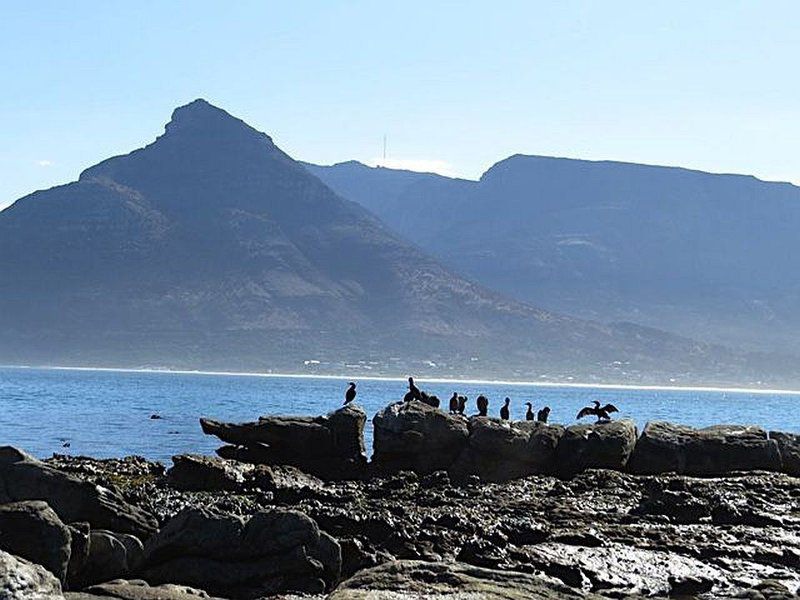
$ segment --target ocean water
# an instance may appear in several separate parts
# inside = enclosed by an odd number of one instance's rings
[[[347,379],[230,375],[187,373],[0,368],[0,445],[15,445],[42,459],[58,452],[107,458],[136,454],[170,464],[170,456],[181,453],[212,453],[221,443],[215,438],[202,434],[198,420],[201,416],[230,421],[249,421],[266,414],[323,414],[342,405]],[[696,390],[675,390],[550,387],[516,384],[431,382],[419,381],[420,388],[439,396],[445,406],[453,390],[470,397],[468,414],[475,413],[474,399],[480,392],[490,398],[490,415],[497,415],[505,395],[511,398],[512,419],[524,419],[526,401],[533,402],[535,410],[547,404],[552,408],[550,422],[572,424],[579,409],[594,399],[615,404],[621,411],[616,417],[631,417],[641,429],[648,420],[668,420],[698,427],[722,423],[757,424],[769,429],[800,432],[800,394]],[[407,388],[404,381],[358,380],[358,400],[369,416],[365,438],[370,452],[372,438],[371,417],[386,404],[401,399]],[[163,418],[149,419],[155,413]]]

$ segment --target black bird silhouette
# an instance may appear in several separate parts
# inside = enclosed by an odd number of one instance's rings
[[[550,406],[545,406],[544,408],[538,411],[537,416],[537,421],[547,423],[549,415],[551,411]]]
[[[481,416],[488,416],[488,409],[489,401],[487,397],[483,395],[479,395],[476,400],[476,402],[480,417]]]
[[[457,392],[454,392],[452,396],[449,401],[449,411],[451,414],[455,414],[458,412],[459,402],[459,398]]]
[[[419,388],[415,385],[413,377],[408,377],[409,390],[404,397],[404,402],[409,402],[412,400],[421,400],[422,397]]]
[[[345,398],[344,405],[351,403],[355,398],[357,393],[356,390],[356,383],[350,382],[345,394]]]
[[[611,420],[610,413],[617,412],[619,411],[614,405],[609,403],[601,407],[599,401],[593,401],[594,407],[585,407],[580,410],[576,418],[580,419],[586,416],[592,415],[597,416],[598,422]]]
[[[510,398],[506,396],[504,406],[500,410],[500,418],[503,420],[509,420],[510,418],[509,403],[510,405]]]
[[[458,399],[458,414],[463,415],[465,414],[466,407],[467,401],[468,400],[466,396],[459,396]]]
[[[534,420],[533,406],[531,402],[525,402],[526,406],[528,407],[526,413],[526,420],[530,421]]]
[[[71,445],[71,443],[69,442],[64,442],[62,445],[63,448],[69,448]]]

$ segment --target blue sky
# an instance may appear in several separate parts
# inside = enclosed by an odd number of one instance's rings
[[[324,163],[355,159],[370,163],[380,158],[384,132],[391,164],[476,178],[493,163],[515,152],[678,165],[713,171],[750,173],[766,179],[800,181],[800,35],[800,3],[790,1],[604,2],[271,2],[39,1],[3,3],[0,32],[0,207],[33,190],[74,180],[83,169],[107,157],[141,147],[159,135],[173,108],[201,96],[272,135],[278,145],[297,158]]]

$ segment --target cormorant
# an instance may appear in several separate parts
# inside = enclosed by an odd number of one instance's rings
[[[527,409],[526,414],[526,420],[530,421],[534,420],[533,406],[531,402],[526,402]],[[540,413],[541,415],[541,410]]]
[[[611,420],[610,413],[618,412],[618,409],[612,404],[607,404],[601,407],[600,402],[595,400],[593,401],[594,407],[584,407],[578,414],[576,418],[580,419],[586,416],[592,415],[597,416],[598,422]]]
[[[551,411],[550,406],[545,406],[544,408],[538,411],[537,416],[537,421],[547,423],[549,415]]]
[[[452,396],[449,401],[449,411],[451,414],[455,414],[458,412],[459,402],[459,398],[457,392],[454,392]]]
[[[345,398],[344,405],[351,403],[355,399],[356,395],[356,383],[350,382],[345,394]]]
[[[421,401],[426,404],[435,408],[439,408],[440,404],[439,398],[435,395],[429,395],[425,392],[421,390]]]
[[[467,400],[467,396],[459,396],[458,401],[458,414],[463,415],[465,414]]]
[[[500,410],[500,418],[503,420],[509,420],[510,416],[509,406],[510,402],[510,398],[506,396],[504,406]]]
[[[422,400],[421,392],[414,382],[413,377],[409,377],[408,380],[409,388],[409,392],[405,394],[404,401],[409,402],[412,400]]]
[[[489,402],[487,397],[483,395],[479,395],[476,401],[478,410],[480,416],[488,416],[488,408]]]

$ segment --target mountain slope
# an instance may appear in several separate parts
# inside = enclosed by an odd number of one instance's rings
[[[359,194],[358,180],[370,180],[372,193],[394,192],[379,182],[384,170],[333,167],[309,168],[335,190],[369,208],[403,235],[462,273],[518,299],[590,319],[631,321],[734,347],[800,354],[800,284],[793,276],[800,266],[800,243],[796,234],[800,225],[800,188],[786,183],[770,183],[739,175],[715,175],[686,169],[517,155],[496,164],[477,182],[466,183],[437,176],[436,184],[420,174],[382,203],[393,208],[385,212],[367,195]],[[419,220],[422,210],[443,215],[419,225],[420,237],[404,212]]]
[[[744,357],[657,331],[625,325],[611,327],[565,317],[501,297],[456,275],[391,232],[361,206],[341,198],[275,146],[269,137],[200,99],[176,110],[161,137],[142,149],[110,159],[84,171],[78,181],[22,198],[0,215],[0,362],[300,371],[308,362],[330,372],[349,362],[384,373],[427,372],[441,375],[534,376],[643,380],[743,380]]]

